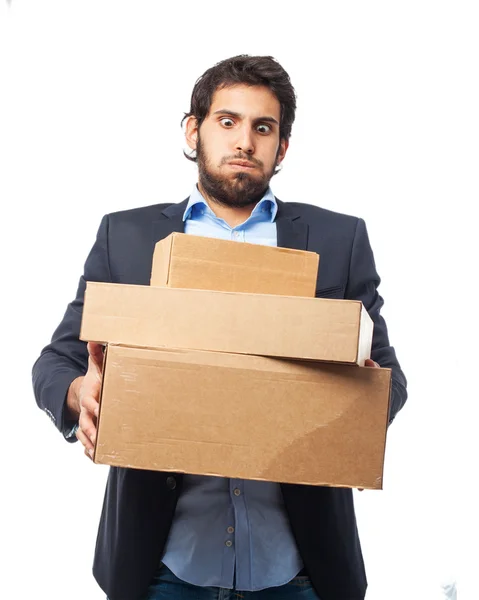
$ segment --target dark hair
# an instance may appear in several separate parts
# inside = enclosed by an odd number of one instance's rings
[[[280,139],[289,140],[295,116],[296,104],[296,95],[288,74],[278,62],[272,56],[259,56],[239,55],[219,62],[207,70],[196,82],[192,92],[190,110],[182,119],[181,124],[190,116],[196,117],[199,128],[209,112],[215,91],[235,85],[242,84],[253,86],[264,86],[269,88],[280,102]],[[185,153],[186,158],[196,162],[196,158],[192,158]]]

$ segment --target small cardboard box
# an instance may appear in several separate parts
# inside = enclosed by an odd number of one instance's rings
[[[373,322],[360,301],[323,299],[255,294],[88,282],[86,288],[81,331],[81,340],[136,346],[195,349],[363,365],[371,351]]]
[[[123,347],[110,344],[107,350],[94,462],[115,466],[304,484],[381,489],[391,381],[391,370],[201,351]]]
[[[319,255],[312,252],[231,241],[179,233],[173,233],[155,245],[151,277],[151,286],[166,286],[176,288],[201,289],[237,292],[314,297],[318,273]]]

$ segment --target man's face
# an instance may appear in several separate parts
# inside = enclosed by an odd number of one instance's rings
[[[197,152],[200,191],[204,191],[212,199],[226,206],[243,207],[257,203],[264,194],[276,167],[284,158],[289,143],[279,138],[280,109],[279,101],[267,87],[259,86],[237,85],[215,91],[209,112],[198,131],[195,118],[190,118],[187,124],[186,136],[188,145]]]

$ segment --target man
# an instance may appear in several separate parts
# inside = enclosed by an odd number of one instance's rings
[[[380,282],[363,220],[304,204],[280,202],[273,194],[268,184],[286,155],[296,108],[294,89],[285,70],[271,57],[238,56],[224,61],[207,70],[195,84],[186,121],[186,139],[198,162],[199,181],[189,198],[178,204],[163,204],[111,214],[102,219],[96,242],[87,260],[75,300],[68,307],[63,320],[34,366],[33,378],[37,404],[48,413],[68,441],[79,440],[90,455],[95,442],[102,355],[102,347],[78,340],[86,280],[148,285],[154,244],[174,231],[314,251],[322,256],[316,296],[362,300],[375,324],[371,365],[392,368],[391,422],[406,400],[406,381],[389,341],[385,323],[379,313],[383,302],[376,290]],[[367,585],[355,520],[352,489],[268,483],[115,468],[110,469],[99,529],[93,573],[111,600],[137,600],[141,598],[206,598],[246,597],[336,600],[363,600]]]

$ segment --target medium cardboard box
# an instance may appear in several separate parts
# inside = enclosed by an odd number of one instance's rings
[[[388,414],[391,370],[201,351],[123,347],[110,344],[107,349],[94,462],[116,466],[292,483],[381,489]]]
[[[314,297],[318,273],[319,255],[312,252],[224,240],[180,233],[173,233],[155,245],[150,285],[155,286],[166,286],[176,288],[202,289],[237,292]]]
[[[81,332],[81,340],[136,346],[179,348],[282,357],[363,365],[371,352],[373,322],[360,301],[310,298],[145,286],[88,282],[86,287]]]

